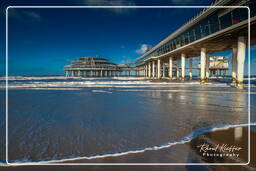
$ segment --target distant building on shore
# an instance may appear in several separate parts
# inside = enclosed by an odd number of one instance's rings
[[[73,77],[104,77],[123,76],[138,76],[142,75],[142,74],[139,68],[130,66],[126,64],[116,64],[111,62],[104,58],[96,57],[80,57],[77,61],[72,61],[70,65],[68,65],[64,66],[64,71],[66,71],[66,77],[72,76]]]

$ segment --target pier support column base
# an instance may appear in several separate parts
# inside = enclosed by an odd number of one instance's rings
[[[189,75],[189,80],[192,80],[192,72],[190,72]]]
[[[232,83],[236,84],[237,82],[236,78],[232,78]]]
[[[186,79],[183,77],[181,77],[181,81],[184,81]]]
[[[200,79],[200,84],[202,84],[206,83],[206,79]]]
[[[238,89],[243,89],[244,88],[244,84],[242,82],[238,82],[237,81],[236,86]]]

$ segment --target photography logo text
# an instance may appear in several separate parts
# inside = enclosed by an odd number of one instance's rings
[[[239,151],[242,150],[242,147],[237,146],[233,145],[223,144],[217,144],[214,146],[212,146],[206,143],[199,145],[196,147],[198,148],[200,153],[202,153],[203,156],[208,157],[221,157],[219,158],[228,157],[239,157]]]

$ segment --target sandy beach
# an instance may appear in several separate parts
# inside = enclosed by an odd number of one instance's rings
[[[167,80],[160,81],[137,78],[130,79],[124,78],[110,78],[106,79],[88,78],[81,78],[77,79],[58,77],[21,77],[10,79],[9,100],[9,163],[24,164],[23,166],[8,166],[0,167],[4,170],[43,170],[47,169],[56,170],[68,169],[77,170],[131,170],[139,170],[149,168],[146,170],[228,170],[232,169],[253,170],[255,158],[254,153],[251,157],[251,163],[247,166],[194,166],[190,165],[178,166],[82,166],[78,164],[103,163],[107,164],[116,163],[133,163],[137,164],[148,163],[247,163],[248,140],[246,127],[248,119],[248,97],[247,88],[239,90],[224,82],[216,82],[212,81],[202,86],[197,82],[192,80],[185,83],[178,81],[171,82]],[[208,150],[208,154],[203,154],[200,148],[204,144],[209,148],[216,148],[215,153],[219,156],[210,156],[212,152]],[[242,148],[232,153],[233,156],[224,156],[225,152],[217,152],[221,149]],[[251,88],[251,110],[255,110],[255,87]],[[1,91],[1,109],[4,113],[4,98],[5,90]],[[60,163],[66,166],[45,166],[39,164],[58,164]],[[255,131],[251,131],[251,145],[255,139]],[[251,115],[251,121],[256,122],[255,115]],[[1,139],[1,145],[4,149],[5,139]],[[4,150],[1,154],[1,160],[5,160]],[[6,127],[3,117],[1,128]],[[37,166],[24,166],[27,164],[37,164]],[[1,134],[4,135],[3,128]]]
[[[181,159],[185,162],[190,162],[199,163],[197,162],[208,163],[217,162],[223,163],[227,162],[232,163],[237,163],[237,161],[244,163],[247,163],[248,159],[247,147],[248,139],[248,131],[247,127],[235,127],[222,130],[218,130],[213,132],[209,132],[199,135],[188,143],[177,145],[159,150],[153,151],[149,151],[141,153],[133,154],[129,154],[124,156],[112,157],[107,157],[100,159],[78,160],[67,162],[61,164],[76,163],[141,163],[145,162],[150,163],[175,163]],[[73,165],[59,166],[45,166],[41,165],[35,166],[14,166],[2,167],[1,170],[43,170],[47,169],[56,170],[61,170],[65,169],[72,170],[129,170],[137,170],[145,169],[150,170],[190,170],[194,169],[201,170],[224,170],[222,171],[231,170],[255,170],[256,162],[256,154],[252,152],[255,151],[255,147],[256,127],[254,126],[251,132],[251,161],[248,165],[234,166],[194,166],[188,165],[180,166],[176,165],[170,166],[167,165],[163,166],[156,165],[152,166],[97,166],[77,166]],[[238,147],[242,147],[242,150],[238,152],[240,157],[225,157],[219,158],[209,157],[205,157],[201,155],[197,146],[203,142],[211,144],[233,144]],[[241,136],[237,137],[237,130],[241,130]],[[55,163],[51,163],[54,165]]]

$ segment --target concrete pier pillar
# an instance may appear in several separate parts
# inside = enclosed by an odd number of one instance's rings
[[[152,77],[154,78],[156,76],[155,71],[155,61],[152,61]]]
[[[148,65],[148,77],[151,77],[151,62],[149,62]]]
[[[193,61],[191,57],[189,60],[189,65],[190,63],[189,67],[190,67],[189,75],[189,79],[192,80],[192,71]]]
[[[148,66],[149,65],[145,64],[145,77],[148,77]]]
[[[237,49],[238,48],[234,47],[232,49],[232,82],[235,83],[236,83],[237,79]]]
[[[179,63],[177,58],[176,72],[176,78],[178,81],[179,77]]]
[[[169,78],[172,79],[172,66],[173,64],[172,57],[169,57]]]
[[[70,71],[72,72],[72,77],[76,76],[75,75],[74,71]]]
[[[163,77],[165,77],[165,72],[166,66],[165,68],[165,63],[162,64],[163,68],[162,66],[163,70]]]
[[[246,51],[246,41],[244,36],[240,36],[238,37],[237,52],[237,87],[242,89],[243,88],[244,72],[244,66]]]
[[[160,79],[161,77],[161,60],[159,58],[157,61],[157,78]]]
[[[183,52],[181,55],[181,72],[182,70],[181,75],[181,80],[184,80],[185,78],[185,55]]]
[[[207,82],[209,78],[209,66],[210,64],[209,57],[210,56],[206,55],[206,69],[205,78]]]
[[[90,73],[90,77],[93,77],[93,71],[91,69]]]
[[[79,69],[78,73],[78,77],[82,76],[81,75],[81,71]]]
[[[206,64],[206,48],[201,48],[201,52],[200,65],[200,82],[203,83],[205,82],[205,78]]]
[[[69,74],[67,70],[66,73],[66,77],[69,77]]]

